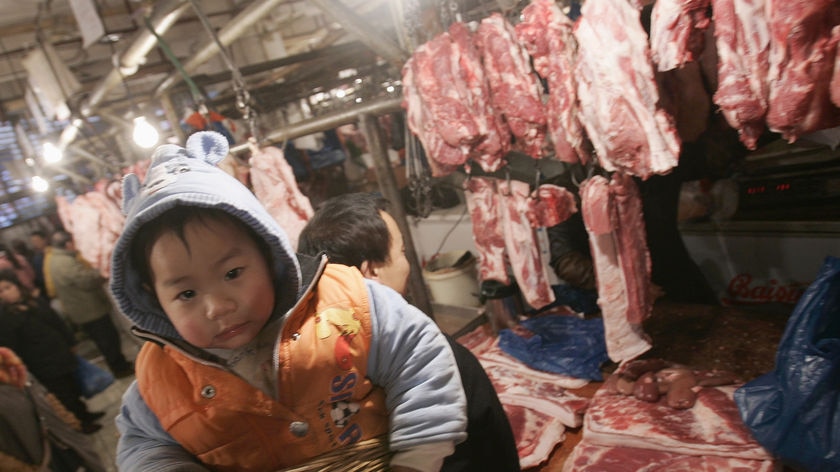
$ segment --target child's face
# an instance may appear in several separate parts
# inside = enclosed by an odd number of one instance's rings
[[[216,348],[235,349],[254,339],[271,315],[274,305],[274,290],[271,274],[266,259],[253,239],[241,228],[230,222],[214,220],[188,222],[184,228],[185,243],[173,232],[165,232],[152,244],[149,262],[153,284],[158,301],[178,332],[186,341],[200,348]]]
[[[11,304],[20,302],[22,298],[22,294],[19,287],[15,284],[7,280],[2,280],[0,283],[0,300],[5,303]]]
[[[376,267],[376,280],[402,294],[406,293],[405,292],[410,271],[410,266],[405,254],[405,248],[403,239],[399,228],[395,220],[386,212],[380,210],[380,215],[386,223],[390,236],[391,244],[389,248],[389,256],[388,261],[384,264]]]

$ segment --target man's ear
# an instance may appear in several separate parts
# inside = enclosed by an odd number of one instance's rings
[[[360,267],[360,270],[363,276],[366,278],[374,280],[378,280],[378,274],[375,266],[369,261],[363,261]]]

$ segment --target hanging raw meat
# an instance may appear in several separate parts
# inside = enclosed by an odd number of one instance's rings
[[[765,12],[766,0],[712,0],[716,45],[718,56],[718,87],[713,97],[714,102],[719,106],[730,126],[738,130],[741,142],[749,149],[755,149],[758,139],[765,129],[765,119],[767,114],[769,93],[767,79],[769,63],[770,33]]]
[[[650,41],[652,57],[659,71],[667,71],[680,67],[687,62],[695,61],[705,47],[705,31],[709,26],[711,22],[709,10],[711,0],[657,0],[653,6],[651,16]]]
[[[554,146],[556,158],[567,163],[587,162],[589,157],[584,145],[583,127],[580,121],[574,67],[577,46],[572,32],[573,23],[558,7],[554,0],[533,0],[522,12],[522,20],[515,28],[518,39],[525,47],[533,59],[534,69],[547,82],[549,94],[546,109],[548,132]]]
[[[770,34],[769,70],[768,74],[769,92],[769,107],[767,115],[767,124],[770,129],[781,134],[790,142],[805,134],[822,129],[840,125],[840,110],[831,102],[830,83],[834,68],[838,38],[832,34],[832,29],[840,23],[840,4],[835,0],[767,0],[767,18]]]
[[[528,208],[527,217],[532,227],[536,228],[541,227],[547,228],[561,223],[569,218],[572,214],[577,212],[577,206],[574,195],[564,187],[550,184],[544,184],[539,186],[536,190],[532,192]]]
[[[619,170],[645,179],[651,175],[668,173],[678,164],[680,142],[671,116],[658,107],[659,95],[654,78],[647,35],[641,25],[639,9],[626,0],[600,0],[584,2],[581,18],[576,23],[574,33],[579,46],[576,68],[581,120],[596,151],[601,166],[610,171]]]
[[[513,180],[511,181],[499,181],[497,185],[500,205],[498,209],[502,215],[506,250],[512,271],[524,299],[531,307],[538,309],[555,302],[555,296],[551,287],[548,266],[544,264],[536,234],[527,217],[528,213],[530,189],[528,183]],[[481,232],[486,229],[480,228]]]
[[[119,180],[107,181],[103,180],[97,183],[92,190],[76,197],[60,214],[65,228],[73,235],[73,239],[80,255],[101,273],[102,277],[110,277],[111,258],[116,241],[124,228],[125,218],[121,210],[121,184]],[[68,225],[64,218],[68,218],[72,222]]]
[[[418,48],[413,55],[414,84],[421,99],[434,121],[433,124],[447,144],[454,146],[471,145],[484,137],[486,130],[482,128],[483,121],[477,120],[468,106],[470,102],[469,90],[460,73],[460,66],[458,53],[453,44],[448,33],[442,33]]]
[[[840,54],[835,54],[835,59],[830,88],[830,95],[832,102],[835,106],[840,107]],[[833,41],[840,41],[840,26],[836,26],[832,31]]]
[[[466,160],[467,155],[462,148],[453,146],[446,143],[438,132],[433,119],[423,104],[414,84],[414,59],[410,58],[403,67],[403,106],[406,110],[408,128],[419,138],[428,158],[428,162],[433,176],[438,177],[448,175]]]
[[[532,71],[528,54],[522,45],[517,41],[514,28],[500,13],[494,13],[482,20],[476,32],[476,41],[482,56],[485,74],[489,85],[491,102],[493,108],[504,117],[516,142],[518,149],[534,158],[540,158],[544,156],[543,148],[546,135],[546,118],[542,98],[541,85]]]
[[[499,211],[500,205],[500,199],[496,190],[495,179],[479,177],[471,177],[465,183],[465,197],[472,221],[473,237],[478,253],[478,272],[480,281],[495,280],[505,284],[509,284],[506,266],[505,245],[505,239],[502,221]]]
[[[489,92],[489,85],[486,80],[480,54],[476,47],[471,32],[465,24],[460,22],[454,22],[449,29],[449,35],[458,57],[459,72],[463,79],[469,92],[467,96],[470,101],[469,106],[475,119],[485,133],[484,138],[474,145],[470,155],[481,167],[486,172],[494,172],[506,163],[504,156],[510,149],[510,132],[502,118],[491,106]]]
[[[642,321],[650,315],[652,308],[652,298],[649,293],[650,281],[650,260],[645,238],[641,201],[635,184],[629,176],[615,173],[612,182],[601,176],[595,176],[585,181],[581,186],[582,215],[589,236],[598,292],[598,303],[603,317],[608,355],[615,363],[635,358],[653,347],[642,328]]]
[[[285,159],[282,149],[272,146],[258,149],[254,148],[249,162],[251,166],[251,181],[254,193],[257,198],[285,231],[293,248],[297,248],[297,244],[300,233],[313,214],[313,209],[308,198],[299,191],[292,168]]]

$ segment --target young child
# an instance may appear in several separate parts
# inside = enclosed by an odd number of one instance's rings
[[[126,391],[117,424],[121,434],[116,460],[120,470],[199,470],[272,471],[299,465],[295,470],[321,470],[329,464],[341,470],[344,464],[356,464],[354,453],[367,452],[364,470],[380,469],[434,471],[466,436],[465,398],[451,348],[432,320],[391,290],[364,279],[356,269],[326,263],[326,258],[296,257],[285,234],[248,189],[214,165],[229,152],[225,138],[215,132],[200,132],[189,137],[186,148],[165,144],[154,153],[144,186],[131,174],[124,179],[123,195],[126,226],[115,248],[110,287],[122,311],[134,324],[133,332],[147,341],[136,359],[136,380]]]
[[[364,193],[354,193],[332,198],[323,203],[301,232],[298,251],[303,254],[316,255],[324,252],[331,262],[356,267],[368,278],[376,280],[400,293],[405,291],[410,270],[401,233],[394,218],[386,212],[388,201],[381,197]],[[445,459],[442,471],[520,471],[516,444],[509,421],[491,382],[480,363],[472,353],[447,335],[448,341],[453,350],[467,397],[468,427],[468,439],[457,446],[454,454]]]

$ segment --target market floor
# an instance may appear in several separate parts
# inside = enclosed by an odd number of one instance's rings
[[[720,369],[732,371],[747,381],[773,369],[776,349],[793,306],[773,306],[767,305],[743,308],[675,304],[661,302],[655,306],[652,317],[645,323],[645,330],[653,339],[653,347],[644,357],[662,359],[704,369]],[[107,415],[102,421],[104,428],[91,437],[109,472],[116,471],[115,453],[118,436],[114,421],[119,409],[122,394],[134,378],[130,377],[118,380],[104,392],[87,401],[92,410],[106,411]],[[567,430],[564,442],[557,447],[547,463],[529,471],[550,472],[561,471],[563,462],[582,437],[580,428]],[[139,347],[136,341],[126,336],[123,345],[127,355],[133,360]],[[573,393],[590,398],[602,383],[593,382]],[[90,345],[87,357],[104,366],[103,360]],[[616,365],[605,365],[603,370],[607,376]]]
[[[652,338],[653,348],[641,357],[648,358],[658,358],[702,369],[715,369],[731,371],[746,382],[774,369],[776,350],[793,307],[786,305],[766,305],[747,307],[729,307],[680,304],[661,302],[654,307],[652,316],[644,324],[645,332]],[[529,469],[529,472],[560,472],[564,462],[582,437],[581,427],[566,430],[565,440],[555,448],[549,460],[540,467]],[[590,398],[600,386],[602,382],[593,382],[580,389],[571,391],[577,395]],[[615,369],[615,363],[603,367],[605,377]]]

